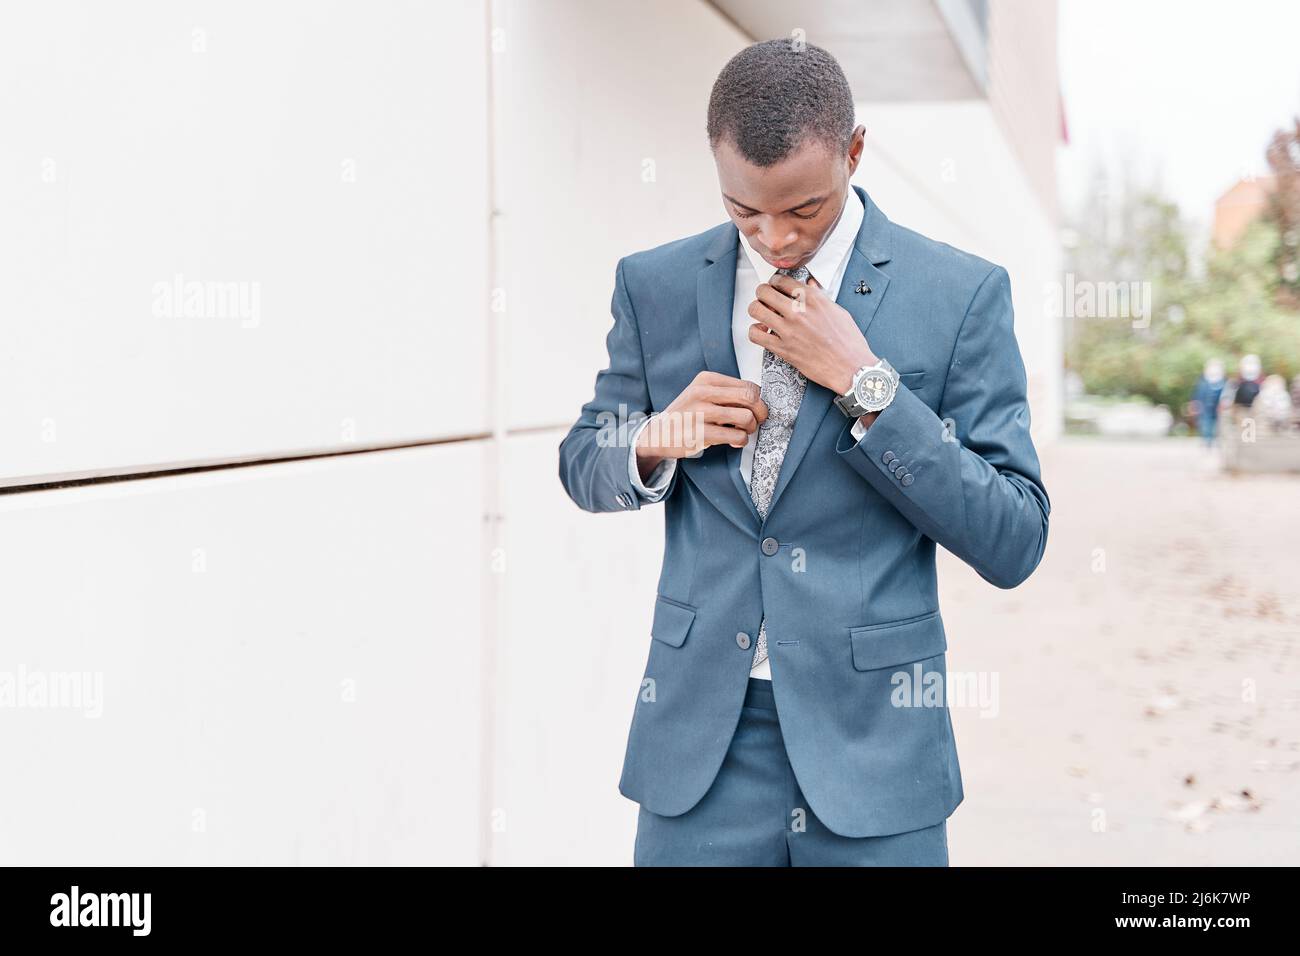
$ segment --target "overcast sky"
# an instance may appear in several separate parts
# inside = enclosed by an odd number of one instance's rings
[[[1062,197],[1068,210],[1075,207],[1093,158],[1101,157],[1113,168],[1123,163],[1159,180],[1166,195],[1177,201],[1185,217],[1203,229],[1209,226],[1213,201],[1240,177],[1268,170],[1262,153],[1272,132],[1300,112],[1300,0],[1060,0],[1061,79],[1070,144],[1060,155]]]

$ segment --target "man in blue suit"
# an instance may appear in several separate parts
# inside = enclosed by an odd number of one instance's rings
[[[1007,270],[890,222],[865,191],[849,183],[865,146],[847,81],[835,59],[818,47],[777,39],[747,47],[725,66],[711,93],[707,129],[729,222],[618,262],[606,367],[560,448],[560,479],[571,498],[587,512],[616,512],[663,504],[666,540],[644,680],[638,690],[619,790],[640,804],[634,859],[637,865],[947,865],[946,820],[964,796],[944,685],[946,637],[937,599],[935,545],[942,545],[999,588],[1015,588],[1036,568],[1044,552],[1050,505],[1030,435],[1025,373],[1015,335]]]

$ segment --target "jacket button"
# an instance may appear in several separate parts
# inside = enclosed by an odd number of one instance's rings
[[[751,640],[749,635],[745,632],[739,632],[736,636],[736,642],[739,648],[746,651],[751,645]]]
[[[896,455],[891,451],[885,451],[882,457],[882,461],[887,465],[896,460]]]
[[[900,460],[893,469],[892,469],[896,477],[900,478],[906,471],[905,465]]]
[[[903,486],[908,486],[912,484],[914,480],[914,476],[909,473],[903,476],[900,480]]]
[[[765,537],[761,544],[761,549],[764,554],[768,556],[776,554],[779,548],[779,542],[773,537]]]

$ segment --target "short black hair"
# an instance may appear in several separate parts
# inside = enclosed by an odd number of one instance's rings
[[[810,137],[819,140],[834,152],[847,153],[855,124],[855,113],[852,93],[844,73],[836,59],[823,48],[790,37],[755,43],[736,54],[724,67],[713,86],[708,107],[707,131],[710,147],[714,149],[723,138],[728,138],[749,163],[766,168],[779,162]]]

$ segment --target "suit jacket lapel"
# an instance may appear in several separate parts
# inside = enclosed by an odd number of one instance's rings
[[[718,228],[718,236],[710,246],[707,255],[709,263],[699,274],[697,285],[697,311],[701,342],[706,364],[710,370],[736,378],[740,378],[732,334],[732,322],[739,237],[733,224],[727,223]],[[762,522],[739,471],[742,449],[727,445],[710,447],[697,459],[683,459],[681,463],[693,480],[718,508],[742,529],[756,531]]]

